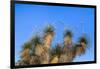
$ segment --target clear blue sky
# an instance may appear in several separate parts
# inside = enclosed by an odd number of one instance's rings
[[[35,5],[23,4],[16,4],[15,7],[15,62],[19,60],[20,59],[19,54],[21,50],[22,45],[26,42],[33,36],[36,34],[40,34],[40,36],[42,36],[44,27],[48,25],[49,24],[53,25],[55,28],[55,34],[52,44],[52,46],[56,46],[54,45],[59,42],[60,43],[64,42],[63,41],[63,33],[64,29],[68,29],[72,31],[74,35],[73,38],[73,43],[77,42],[78,37],[79,37],[83,34],[81,33],[86,33],[88,37],[89,41],[89,45],[90,47],[86,52],[86,54],[81,56],[77,56],[74,60],[74,62],[89,61],[95,60],[94,59],[94,8],[86,8],[72,7],[68,7],[52,6]]]

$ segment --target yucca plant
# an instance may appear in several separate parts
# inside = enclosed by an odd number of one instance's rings
[[[31,64],[29,65],[38,64],[47,64],[52,63],[50,64],[55,63],[61,63],[72,62],[75,57],[75,56],[84,54],[86,50],[88,42],[86,37],[84,36],[80,37],[77,43],[75,45],[72,41],[72,37],[73,37],[72,31],[68,30],[65,30],[63,35],[64,37],[63,44],[56,44],[54,48],[51,48],[51,43],[53,39],[54,35],[54,27],[50,25],[48,26],[44,29],[44,34],[42,39],[41,36],[37,35],[34,36],[34,38],[33,36],[31,40],[25,43],[22,47],[21,56],[20,54],[21,58],[17,65],[19,64],[20,65],[27,65]]]
[[[85,53],[87,46],[88,42],[86,37],[85,36],[81,36],[83,37],[80,37],[77,45],[76,44],[77,48],[76,47],[77,50],[76,51],[77,55],[81,55]]]
[[[30,63],[28,62],[30,59],[30,54],[31,44],[28,42],[26,43],[22,46],[21,57],[22,61],[23,59],[23,64]]]
[[[64,33],[64,46],[69,46],[72,42],[72,36],[73,36],[71,31],[69,30],[65,30]]]
[[[48,25],[44,30],[43,42],[44,52],[43,58],[45,55],[45,60],[41,63],[49,63],[50,57],[50,52],[51,46],[50,48],[51,44],[52,40],[53,40],[54,32],[54,27],[52,25]]]
[[[41,56],[41,55],[44,50],[42,44],[41,38],[37,35],[33,37],[31,41],[31,43],[32,43],[34,47],[33,50],[33,54],[38,55],[36,56]]]
[[[43,39],[44,43],[43,41],[45,47],[48,49],[49,49],[54,35],[54,27],[52,25],[48,25],[44,30],[44,35]]]
[[[31,44],[27,42],[28,43],[25,43],[22,47],[21,56],[23,57],[27,55],[29,52],[30,54]]]
[[[65,30],[64,33],[64,45],[62,49],[62,54],[61,54],[59,62],[61,63],[65,62],[69,62],[72,61],[74,53],[73,54],[73,50],[72,47],[73,49],[72,44],[72,36],[73,36],[71,31],[69,30]]]
[[[83,45],[83,46],[88,44],[88,41],[86,36],[81,36],[83,37],[80,37],[78,42]]]

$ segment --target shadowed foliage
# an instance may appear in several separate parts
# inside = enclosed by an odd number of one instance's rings
[[[84,36],[83,36],[79,38],[78,44],[76,44],[76,53],[77,55],[81,55],[85,53],[87,47],[88,41],[86,37]]]
[[[36,35],[31,39],[31,43],[35,46],[37,46],[37,44],[42,44],[40,36]]]
[[[21,56],[20,54],[22,60],[21,60],[20,64],[23,65],[27,64],[25,65],[29,64],[30,54],[31,48],[31,44],[28,42],[26,43],[22,46]]]
[[[48,34],[52,34],[53,36],[54,32],[54,27],[52,25],[48,25],[44,30],[44,33]]]
[[[87,45],[88,44],[88,40],[87,40],[86,36],[81,36],[83,37],[80,37],[78,42],[81,43],[82,42],[86,44]]]
[[[65,30],[64,33],[64,37],[68,36],[71,37],[73,36],[72,32],[69,30]]]

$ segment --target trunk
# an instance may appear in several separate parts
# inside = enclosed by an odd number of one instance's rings
[[[42,53],[41,58],[41,64],[48,64],[50,59],[50,55],[49,51],[46,51],[46,50]]]
[[[55,56],[54,56],[52,60],[49,62],[52,64],[58,63],[58,59],[59,60],[57,55]]]
[[[72,43],[71,38],[72,37],[67,36],[65,37],[64,38],[64,46],[67,46]]]
[[[29,55],[29,49],[26,49],[21,52],[21,56],[22,58],[28,55]]]
[[[38,44],[35,49],[35,55],[40,56],[41,56],[41,55],[44,51],[43,47],[42,46]]]
[[[53,36],[51,34],[47,34],[44,38],[44,48],[45,46],[48,50],[50,47]]]
[[[53,36],[49,33],[50,34],[47,34],[44,38],[44,53],[42,57],[43,58],[41,62],[43,64],[48,64],[50,59],[50,48]]]
[[[81,55],[84,51],[83,47],[77,47],[76,52],[77,55]]]
[[[25,49],[21,54],[21,59],[24,61],[28,61],[26,62],[29,63],[30,57],[29,49]],[[21,62],[22,62],[22,61],[21,60]],[[23,62],[23,63],[24,63],[25,62]]]
[[[85,53],[86,49],[86,44],[82,42],[80,45],[81,46],[76,47],[76,53],[77,55],[81,55]]]
[[[33,65],[31,64],[35,64],[34,59],[36,57],[32,56],[30,60],[30,64]]]
[[[40,63],[42,64],[48,64],[48,62],[49,61],[45,60]]]
[[[59,63],[70,62],[72,62],[73,58],[74,58],[72,53],[70,52],[71,53],[62,54],[59,59]]]
[[[85,52],[86,48],[86,44],[83,42],[81,43],[83,50],[83,54]]]
[[[48,56],[46,52],[45,54],[41,56],[41,64],[48,64],[49,62]]]
[[[62,54],[61,55],[59,59],[59,63],[70,62],[72,62],[74,58],[75,54],[75,53],[72,47],[70,48],[65,47]]]

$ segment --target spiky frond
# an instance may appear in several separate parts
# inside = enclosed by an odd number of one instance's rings
[[[26,44],[25,42],[23,46],[22,47],[22,51],[20,52],[21,56],[20,54],[21,58],[25,58],[31,55],[30,54],[31,45],[28,41]]]
[[[44,33],[48,34],[48,33],[53,35],[54,33],[54,27],[52,25],[49,25],[44,29]]]
[[[24,44],[22,47],[23,50],[27,49],[31,49],[31,43],[29,42],[25,43]]]
[[[80,37],[78,42],[80,43],[83,42],[86,44],[88,44],[88,41],[86,37],[85,36],[81,36],[83,37]]]
[[[36,35],[32,38],[31,43],[35,46],[38,44],[42,44],[40,37],[37,35]]]
[[[75,47],[75,51],[76,55],[81,55],[85,53],[85,49],[83,48],[81,44],[76,44]]]
[[[69,30],[65,30],[64,33],[64,37],[68,36],[71,37],[73,36],[72,32]]]

